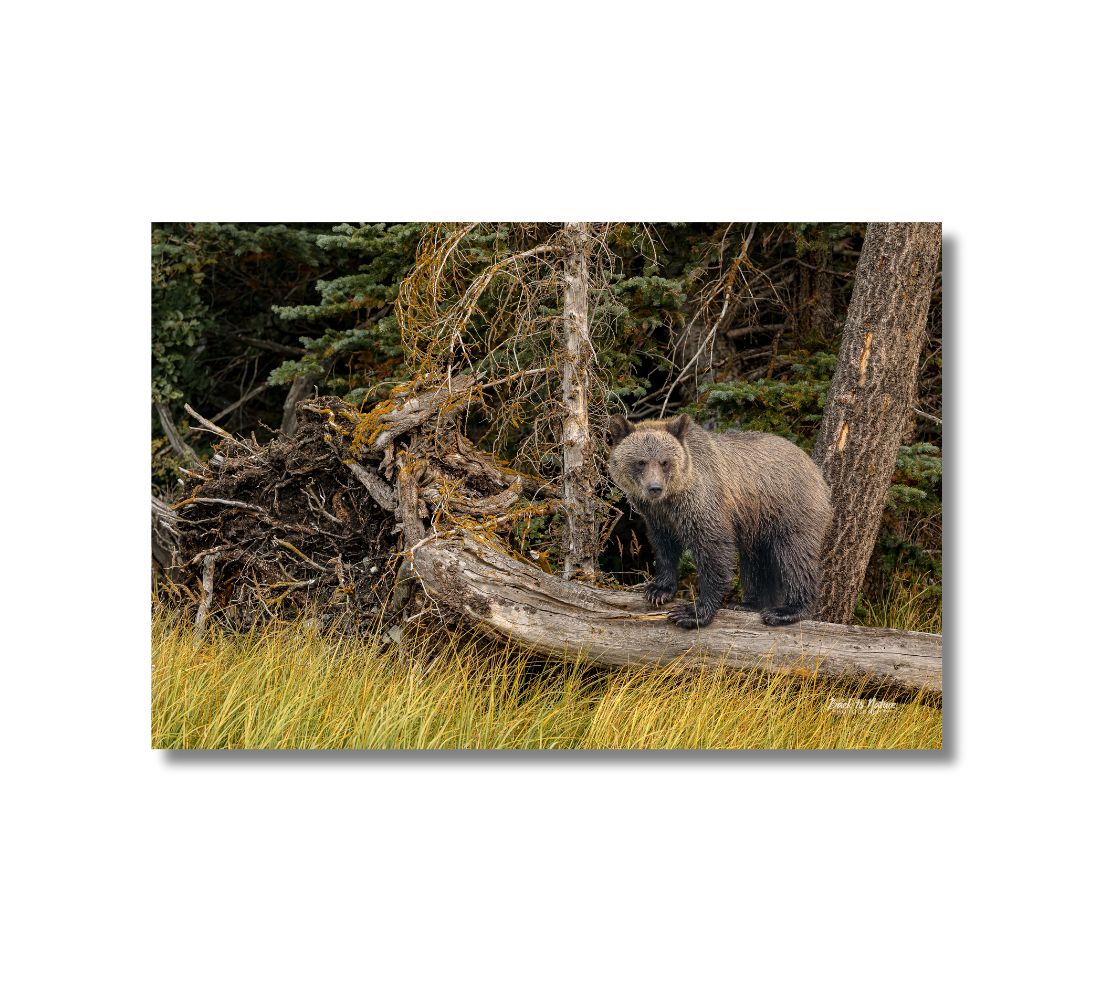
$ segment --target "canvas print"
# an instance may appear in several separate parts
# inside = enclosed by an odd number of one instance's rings
[[[547,750],[939,750],[942,745],[942,305],[941,224],[916,223],[184,223],[152,224],[152,746],[161,749]]]

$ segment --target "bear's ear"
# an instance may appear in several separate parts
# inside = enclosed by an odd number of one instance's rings
[[[667,431],[679,440],[683,440],[683,436],[691,424],[690,416],[686,413],[682,413],[665,427]]]
[[[611,417],[608,424],[607,435],[607,442],[609,446],[613,448],[618,444],[634,430],[634,426],[625,416],[616,414]]]

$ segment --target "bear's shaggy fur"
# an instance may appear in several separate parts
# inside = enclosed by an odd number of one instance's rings
[[[730,589],[738,557],[744,600],[739,609],[761,611],[762,622],[772,626],[792,624],[808,614],[816,599],[820,548],[831,517],[830,493],[815,463],[794,444],[776,435],[754,432],[709,433],[684,414],[669,420],[649,420],[634,424],[619,415],[611,418],[608,434],[610,475],[644,519],[656,559],[655,575],[644,594],[654,607],[673,599],[679,582],[679,562],[685,549],[691,552],[699,573],[697,602],[676,604],[668,613],[669,620],[686,629],[708,625]]]

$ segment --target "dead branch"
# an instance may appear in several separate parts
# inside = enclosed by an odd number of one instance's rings
[[[247,402],[259,395],[271,387],[266,382],[252,389],[233,403],[227,406],[212,418],[212,422],[215,423],[237,410]]]
[[[171,509],[176,509],[188,507],[199,504],[213,504],[251,510],[264,514],[268,514],[262,507],[242,501],[224,498],[200,496],[187,499],[174,504]]]
[[[214,595],[214,577],[217,555],[208,555],[203,559],[202,588],[202,595],[198,605],[195,621],[195,629],[196,635],[200,635],[205,625],[206,620]]]
[[[266,339],[238,333],[228,333],[227,336],[234,341],[258,348],[293,357],[302,357],[307,353],[305,348],[289,345]]]
[[[224,440],[252,452],[252,448],[244,442],[240,441],[233,435],[221,428],[211,421],[203,417],[188,404],[184,404],[184,408],[188,414],[195,418],[204,428],[219,436]]]
[[[151,497],[151,523],[152,557],[162,571],[171,575],[173,580],[176,576],[174,566],[179,540],[176,515],[169,505],[157,497]]]
[[[397,506],[391,486],[375,473],[370,471],[356,461],[345,461],[345,465],[362,484],[377,504],[385,511],[389,513],[396,513]]]
[[[184,457],[193,462],[197,460],[197,455],[180,434],[167,404],[163,402],[155,402],[155,406],[161,427],[168,439],[169,444],[176,456]]]
[[[723,293],[723,300],[720,312],[709,331],[689,360],[681,369],[666,391],[659,415],[663,417],[673,392],[693,365],[697,365],[705,350],[713,348],[715,337],[726,319],[731,302],[732,291],[740,267],[745,261],[758,224],[753,222],[751,227],[743,241],[739,252],[732,264],[725,278],[720,281],[719,288]],[[690,332],[708,306],[710,299],[705,299],[687,329]]]

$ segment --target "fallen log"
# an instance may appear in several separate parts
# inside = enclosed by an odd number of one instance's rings
[[[668,623],[664,611],[653,611],[638,594],[563,581],[507,554],[476,536],[461,533],[451,537],[429,537],[410,550],[414,568],[429,598],[486,628],[542,652],[567,656],[580,655],[596,662],[614,665],[658,665],[683,656],[739,669],[815,675],[842,682],[859,684],[864,692],[907,698],[925,691],[933,701],[941,701],[941,635],[804,621],[792,626],[774,628],[763,625],[758,614],[725,609],[718,612],[712,624],[700,630],[686,631]]]

